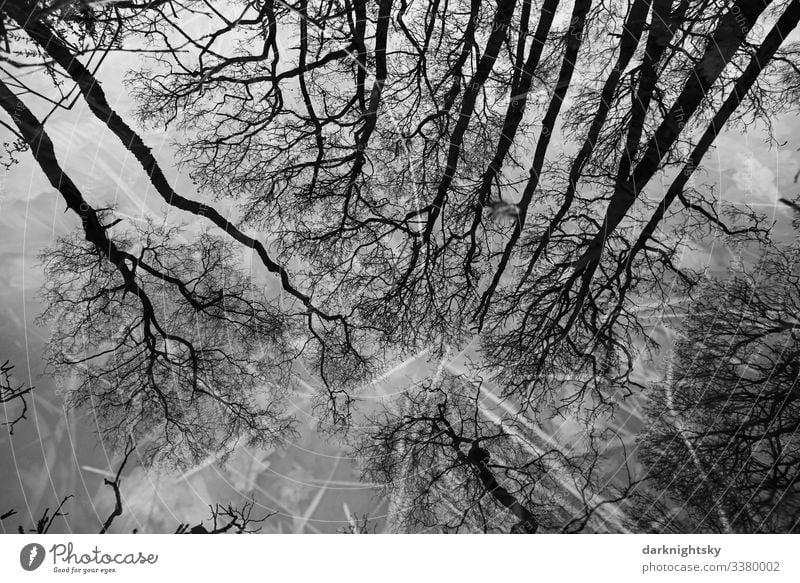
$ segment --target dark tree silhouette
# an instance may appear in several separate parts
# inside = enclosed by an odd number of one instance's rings
[[[255,501],[249,501],[239,507],[229,504],[224,506],[220,504],[210,505],[210,530],[201,522],[193,526],[187,523],[179,523],[174,534],[195,534],[256,533],[261,530],[261,524],[275,513],[269,513],[259,518],[254,517]],[[107,534],[116,519],[124,513],[124,507],[121,489],[122,474],[136,448],[134,441],[130,438],[113,479],[104,478],[104,484],[112,489],[115,498],[114,507],[99,529],[98,534]],[[69,517],[67,513],[62,510],[74,495],[64,497],[51,515],[47,507],[34,527],[26,530],[24,526],[18,525],[17,532],[23,535],[27,532],[48,535],[56,519]],[[6,532],[4,521],[17,514],[12,508],[0,515],[0,527]],[[139,529],[134,529],[132,533],[138,533]]]
[[[276,440],[293,428],[282,407],[297,362],[313,370],[319,383],[319,409],[334,428],[350,429],[358,389],[391,362],[426,349],[433,360],[470,345],[479,347],[466,379],[487,378],[513,413],[483,419],[477,412],[480,390],[473,381],[430,381],[393,406],[361,446],[368,473],[396,485],[398,464],[411,464],[409,524],[460,530],[506,527],[521,531],[605,528],[599,512],[630,494],[635,478],[606,481],[605,450],[614,437],[599,429],[621,399],[644,388],[632,375],[646,337],[638,305],[643,297],[656,305],[698,286],[702,278],[676,260],[688,241],[722,233],[733,242],[769,242],[769,223],[753,209],[724,203],[694,179],[723,127],[747,128],[796,107],[798,47],[786,40],[800,19],[798,0],[496,0],[296,0],[254,0],[225,4],[171,0],[21,1],[0,4],[0,96],[11,161],[27,148],[83,228],[79,235],[61,240],[46,256],[50,364],[61,374],[78,374],[81,381],[68,396],[72,405],[97,404],[105,434],[120,450],[131,433],[152,462],[189,464],[212,451],[228,451],[240,440]],[[86,107],[134,158],[165,205],[206,229],[192,241],[156,220],[134,227],[87,197],[59,164],[43,116],[34,115],[34,106]],[[135,125],[112,107],[96,71],[108,54],[127,51],[142,57],[127,77],[141,125],[179,129],[178,155],[202,194],[178,193]],[[561,416],[580,420],[585,447],[534,454],[514,428],[536,427]],[[239,263],[250,251],[281,292],[270,295],[246,279]],[[443,483],[460,485],[455,502],[439,494]],[[506,522],[486,518],[490,506],[507,514]],[[228,217],[215,206],[218,199],[237,206]],[[35,74],[50,81],[47,91],[27,79]],[[565,477],[559,484],[546,485],[558,467]]]
[[[579,532],[587,529],[614,530],[617,526],[613,517],[603,513],[605,509],[627,499],[637,483],[626,467],[609,467],[601,451],[606,440],[613,439],[607,432],[596,430],[569,444],[556,443],[525,417],[491,402],[477,380],[445,374],[437,383],[413,387],[405,393],[396,411],[388,411],[370,420],[372,427],[356,449],[365,460],[367,478],[387,486],[396,493],[400,528],[415,530],[421,527],[454,532],[466,531],[534,533],[541,529],[552,532]]]
[[[26,396],[34,389],[24,384],[17,384],[14,380],[12,375],[13,367],[8,360],[0,366],[0,405],[2,403],[5,420],[2,425],[7,428],[12,435],[16,424],[24,420],[28,411],[28,407]]]
[[[654,424],[641,435],[642,459],[649,477],[649,487],[643,493],[640,527],[660,531],[748,532],[797,532],[800,524],[800,393],[798,389],[800,378],[800,322],[796,317],[800,300],[800,252],[795,248],[781,251],[772,248],[752,270],[736,272],[728,279],[714,279],[702,285],[673,352],[667,383],[654,389],[650,408]]]
[[[44,173],[82,220],[84,244],[78,236],[62,240],[58,247],[45,253],[45,268],[53,282],[45,290],[47,308],[43,316],[54,328],[49,362],[58,370],[80,371],[82,379],[68,399],[78,407],[90,401],[100,414],[102,435],[113,448],[132,434],[142,444],[144,456],[149,460],[191,464],[205,457],[209,450],[225,450],[244,440],[257,444],[287,435],[292,422],[283,415],[280,397],[283,377],[293,354],[287,343],[283,319],[245,276],[232,267],[232,251],[223,243],[204,235],[190,245],[173,242],[173,232],[148,225],[140,234],[139,248],[122,234],[113,243],[107,233],[116,223],[102,223],[102,215],[89,205],[56,160],[52,142],[35,116],[4,84],[0,83],[0,106],[10,113]]]

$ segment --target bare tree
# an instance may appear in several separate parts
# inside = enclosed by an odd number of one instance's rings
[[[514,414],[482,420],[473,382],[432,382],[408,396],[409,418],[390,413],[361,448],[385,484],[395,484],[396,456],[420,470],[411,522],[450,529],[490,529],[486,505],[502,507],[517,530],[603,528],[594,518],[613,500],[627,499],[635,478],[606,484],[602,422],[622,398],[643,388],[631,375],[645,337],[637,301],[667,302],[669,289],[693,290],[702,278],[676,261],[687,240],[723,233],[734,242],[768,241],[769,224],[753,209],[722,204],[693,178],[725,126],[747,127],[796,106],[798,50],[787,39],[800,19],[798,0],[586,0],[314,1],[180,2],[176,0],[87,2],[27,0],[0,5],[0,102],[15,140],[6,147],[12,159],[27,147],[71,211],[83,222],[80,236],[64,239],[47,256],[49,320],[54,328],[49,361],[60,373],[80,375],[69,401],[79,406],[92,402],[101,411],[108,437],[131,434],[148,449],[148,462],[190,463],[212,450],[230,451],[240,439],[271,440],[292,430],[281,406],[295,361],[310,364],[320,382],[319,404],[336,428],[349,429],[357,389],[391,360],[426,348],[433,359],[475,340],[481,354],[469,364],[469,378],[491,377]],[[165,204],[209,229],[191,243],[156,220],[134,227],[87,198],[59,165],[45,125],[25,101],[70,107],[79,99],[131,153]],[[238,205],[232,216],[176,190],[138,131],[111,106],[95,69],[108,52],[128,50],[145,58],[128,76],[140,123],[179,129],[181,162],[206,196]],[[560,416],[578,416],[585,427],[585,448],[532,455],[509,430]],[[250,250],[289,301],[281,305],[246,280],[238,259]],[[537,490],[559,466],[578,511],[564,516],[554,486]],[[463,488],[453,515],[436,487],[440,480]],[[46,95],[21,78],[21,70],[48,76],[54,88]],[[485,450],[500,466],[477,463],[472,446]],[[427,468],[443,467],[441,479]]]
[[[479,381],[446,374],[436,383],[413,387],[404,393],[403,398],[380,416],[371,418],[368,430],[356,449],[365,461],[365,477],[384,485],[398,497],[397,519],[400,527],[411,530],[427,528],[449,532],[467,531],[533,533],[541,529],[548,532],[615,531],[619,522],[604,511],[626,501],[637,482],[624,462],[622,466],[610,467],[606,441],[615,439],[609,432],[596,429],[570,436],[570,443],[549,441],[541,427],[518,412],[492,403]]]
[[[12,372],[14,367],[7,361],[0,365],[0,402],[3,406],[5,421],[2,425],[7,428],[12,435],[16,424],[24,420],[28,411],[28,407],[26,396],[34,389],[22,383],[18,384],[13,379]]]
[[[650,530],[720,532],[796,532],[800,524],[800,427],[798,382],[800,373],[800,323],[795,316],[800,302],[798,249],[768,250],[760,263],[727,279],[712,279],[703,285],[693,303],[673,353],[671,371],[665,384],[654,388],[650,408],[653,425],[641,435],[642,461],[648,474],[649,487],[642,491],[643,497],[639,526]]]
[[[255,501],[249,501],[239,507],[229,504],[224,506],[218,503],[210,506],[210,531],[201,522],[193,526],[187,523],[179,523],[174,534],[195,534],[256,533],[261,530],[261,524],[275,513],[268,513],[261,517],[254,517]],[[120,462],[112,479],[104,478],[104,484],[110,487],[114,495],[114,507],[105,520],[99,530],[99,534],[109,533],[114,521],[124,513],[123,496],[121,492],[122,474],[132,455],[137,450],[134,441],[129,438]],[[46,534],[50,532],[57,518],[67,519],[68,514],[62,510],[74,495],[69,495],[63,498],[54,512],[50,515],[50,509],[46,508],[34,527],[27,530],[19,524],[16,531],[21,534],[28,532]],[[0,523],[17,514],[12,508],[0,515]],[[138,528],[133,530],[134,534],[139,532]],[[0,525],[5,531],[5,525]]]
[[[77,237],[63,239],[59,246],[47,252],[45,261],[52,283],[44,292],[48,307],[42,316],[53,325],[50,361],[57,371],[80,372],[80,380],[68,399],[77,407],[90,402],[99,413],[102,435],[113,447],[132,434],[143,443],[146,459],[188,464],[206,456],[209,450],[226,450],[243,441],[257,443],[281,438],[291,431],[291,420],[284,416],[280,397],[293,354],[282,318],[244,275],[232,266],[232,251],[223,243],[205,234],[191,244],[174,242],[174,230],[145,225],[139,248],[123,235],[114,243],[106,234],[116,223],[103,223],[102,215],[93,209],[59,166],[51,142],[40,123],[6,86],[0,83],[0,105],[10,112],[46,175],[68,203],[82,218],[85,243]]]

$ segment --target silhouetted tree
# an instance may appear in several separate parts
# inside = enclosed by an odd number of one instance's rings
[[[34,389],[22,383],[18,384],[14,381],[12,374],[13,367],[8,360],[0,366],[0,405],[2,403],[5,420],[2,425],[7,428],[12,435],[16,424],[26,419],[28,408],[26,397]]]
[[[800,322],[796,317],[800,303],[800,252],[795,248],[784,250],[769,249],[761,261],[750,269],[736,272],[728,279],[712,279],[703,285],[695,298],[671,357],[670,373],[664,384],[653,388],[650,408],[653,424],[641,434],[642,461],[649,478],[639,525],[649,530],[719,532],[796,532],[800,526],[800,348]]]
[[[426,348],[434,359],[474,341],[481,353],[469,365],[471,377],[491,377],[499,398],[512,405],[513,417],[461,424],[479,391],[454,383],[430,382],[436,402],[409,395],[412,431],[438,435],[400,455],[391,436],[378,430],[365,452],[442,463],[449,480],[468,484],[455,519],[442,509],[425,465],[415,524],[485,529],[484,499],[507,510],[521,530],[585,528],[603,500],[627,496],[629,483],[605,498],[595,474],[602,457],[600,418],[639,386],[630,374],[645,337],[637,301],[665,302],[669,290],[691,291],[701,278],[675,261],[686,241],[722,232],[733,241],[765,241],[770,227],[756,211],[725,204],[692,179],[724,126],[747,126],[796,105],[798,46],[786,41],[800,19],[798,0],[540,0],[390,0],[248,1],[227,3],[130,0],[102,2],[20,0],[0,5],[0,104],[5,111],[11,158],[27,147],[71,211],[83,221],[81,237],[66,238],[48,254],[48,294],[54,306],[45,314],[54,327],[49,360],[58,370],[82,375],[70,403],[98,402],[107,435],[132,433],[149,447],[148,460],[190,464],[209,450],[229,450],[239,439],[270,440],[292,429],[280,406],[294,362],[308,363],[320,382],[319,407],[338,428],[349,428],[356,391],[389,361]],[[180,210],[210,230],[195,240],[178,244],[173,228],[132,227],[86,198],[59,165],[43,120],[25,102],[47,100],[55,107],[69,107],[77,96],[133,156],[166,206]],[[204,193],[239,206],[235,217],[176,191],[140,133],[111,106],[94,68],[107,52],[130,50],[143,55],[145,64],[129,72],[140,123],[180,129],[180,160]],[[569,415],[580,417],[587,446],[579,453],[533,456],[502,423],[523,426]],[[576,523],[532,491],[553,464],[565,466],[581,509]],[[245,280],[237,261],[248,249],[281,287],[282,304]],[[510,459],[508,469],[473,463],[468,446],[479,444],[493,458]],[[44,73],[52,79],[54,98],[29,86],[19,71]],[[397,421],[387,417],[380,426],[390,432]]]
[[[615,531],[619,526],[619,520],[603,511],[627,499],[636,482],[624,461],[621,466],[602,456],[614,434],[598,429],[588,432],[564,435],[566,443],[551,438],[536,422],[492,399],[478,380],[447,374],[434,383],[411,387],[394,407],[371,419],[366,434],[356,449],[366,462],[366,478],[387,487],[396,497],[396,527],[412,530],[428,528],[450,532],[468,531],[534,533],[540,529],[551,532],[578,532],[586,530]]]
[[[256,501],[247,501],[240,508],[231,504],[223,505],[218,503],[210,506],[210,530],[205,527],[202,521],[194,526],[187,523],[179,523],[174,534],[193,534],[256,533],[261,530],[261,524],[275,513],[268,513],[259,518],[253,516]],[[114,506],[98,531],[99,534],[107,534],[116,519],[124,513],[124,505],[121,490],[122,474],[131,457],[137,450],[135,442],[129,437],[113,479],[104,478],[104,484],[110,487],[114,495]],[[57,518],[66,518],[70,515],[64,511],[66,504],[75,496],[69,495],[62,499],[51,515],[50,508],[46,508],[34,527],[27,529],[22,525],[17,525],[17,532],[21,534],[30,533],[49,534]],[[8,533],[5,521],[18,514],[13,508],[0,515],[0,529]],[[137,528],[134,533],[140,532]]]

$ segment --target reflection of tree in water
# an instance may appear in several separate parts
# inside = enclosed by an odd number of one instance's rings
[[[7,361],[0,366],[0,402],[3,406],[5,419],[3,424],[13,436],[14,426],[26,419],[28,408],[28,402],[27,397],[33,388],[14,381],[12,374],[14,366]]]
[[[667,305],[673,294],[704,297],[700,274],[679,262],[689,243],[724,235],[732,242],[770,243],[766,218],[748,207],[722,204],[692,180],[723,127],[762,124],[796,104],[796,45],[787,39],[800,17],[797,1],[620,0],[610,3],[513,0],[443,2],[250,2],[186,10],[170,0],[92,4],[70,1],[5,3],[0,10],[3,59],[0,95],[11,160],[27,149],[80,224],[79,233],[62,239],[45,255],[49,361],[55,373],[80,379],[67,395],[69,405],[96,409],[103,441],[121,451],[132,438],[144,462],[188,468],[211,456],[225,456],[240,446],[272,447],[298,429],[287,404],[310,388],[322,431],[341,435],[363,458],[365,474],[395,497],[400,528],[460,531],[623,530],[646,483],[674,486],[637,473],[630,441],[614,417],[646,392],[659,405],[683,416],[682,385],[646,391],[637,362],[653,348],[639,304]],[[85,105],[134,158],[167,209],[203,226],[199,236],[166,224],[166,214],[134,223],[68,176],[47,130],[46,106],[56,110],[73,102]],[[141,124],[179,130],[182,167],[202,190],[202,202],[177,191],[137,130],[113,108],[95,75],[103,54],[126,49],[143,56],[128,76]],[[424,349],[437,372],[410,384],[379,413],[357,400],[376,375]],[[739,519],[711,489],[732,528],[791,530],[790,514],[765,526]],[[53,81],[45,92],[28,90],[20,71],[41,71]],[[255,284],[243,266],[246,259],[273,277],[277,291]],[[702,447],[682,431],[678,444],[691,443],[693,467],[709,467]],[[793,483],[762,468],[763,480],[789,494]],[[753,462],[740,451],[720,478]],[[716,400],[701,421],[702,432],[714,428]],[[751,428],[769,440],[774,427],[761,422]],[[772,457],[786,464],[785,443]],[[690,528],[707,525],[695,515]]]
[[[800,518],[798,471],[800,464],[800,438],[798,428],[799,323],[795,316],[800,298],[797,249],[770,250],[752,271],[737,271],[725,280],[712,279],[699,290],[674,351],[672,387],[654,390],[651,409],[658,423],[643,436],[642,460],[658,495],[645,501],[647,511],[641,515],[643,525],[656,530],[699,530],[715,532],[795,532]]]

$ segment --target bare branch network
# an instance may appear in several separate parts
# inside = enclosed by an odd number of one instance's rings
[[[670,530],[795,531],[798,527],[796,252],[776,242],[771,219],[752,207],[723,200],[703,179],[703,162],[721,132],[766,127],[798,104],[798,0],[234,0],[18,1],[0,2],[0,104],[8,168],[28,151],[76,222],[76,230],[42,253],[49,370],[68,385],[67,404],[96,409],[102,441],[129,455],[132,441],[143,463],[186,467],[244,444],[279,444],[297,429],[288,403],[309,370],[323,429],[339,433],[361,458],[366,477],[385,486],[394,500],[397,529],[493,532]],[[163,214],[134,221],[67,172],[47,125],[62,109],[86,108],[97,127],[115,137],[161,199]],[[762,256],[769,270],[708,278],[681,260],[691,245],[718,239]],[[384,371],[422,350],[431,358],[428,378],[404,387],[378,412],[358,396]],[[180,193],[142,136],[151,127],[175,132],[178,159],[198,190]],[[654,343],[643,305],[666,310],[676,297],[688,298],[688,316],[675,349]],[[647,399],[653,430],[632,441],[614,428],[613,417],[629,399]],[[636,368],[644,357],[669,352],[673,371],[664,382],[646,383]],[[210,532],[247,530],[251,509],[216,508]],[[102,80],[106,62],[125,64],[126,86],[108,88]],[[110,96],[132,94],[136,110],[117,111]],[[119,472],[110,485],[117,503],[108,524],[122,511]],[[722,297],[730,299],[728,315],[705,317]],[[2,401],[26,397],[5,382]],[[547,435],[548,428],[570,425],[571,434]]]

